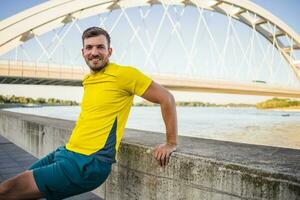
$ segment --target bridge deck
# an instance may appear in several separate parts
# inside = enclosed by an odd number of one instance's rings
[[[5,138],[1,136],[0,137],[0,182],[1,182],[27,169],[31,164],[37,160],[37,158],[36,158],[30,154],[14,144]],[[72,197],[66,199],[70,200],[101,200],[101,198],[90,192],[79,195]]]
[[[238,94],[255,95],[279,97],[285,97],[300,98],[300,92],[299,88],[290,88],[275,86],[260,80],[255,80],[251,82],[234,82],[226,80],[220,80],[198,79],[187,77],[182,77],[175,75],[170,75],[148,74],[151,78],[165,87],[171,90],[197,92],[208,92],[217,93]],[[41,63],[39,65],[36,63],[20,62],[0,61],[0,84],[21,84],[44,85],[54,85],[77,86],[82,86],[82,80],[85,74],[89,73],[86,66],[84,69],[79,66],[75,68],[68,66],[58,66],[49,64],[45,66]]]

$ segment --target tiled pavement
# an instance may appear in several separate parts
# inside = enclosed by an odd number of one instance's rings
[[[1,136],[0,137],[0,182],[1,182],[27,169],[33,162],[37,160],[37,158],[36,158],[22,149],[11,142],[5,138]],[[101,200],[101,198],[97,196],[90,192],[79,195],[72,197],[66,199],[68,200]]]

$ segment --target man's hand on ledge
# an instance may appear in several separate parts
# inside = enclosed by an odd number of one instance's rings
[[[171,153],[175,151],[176,149],[176,145],[166,144],[159,144],[154,148],[153,153],[154,158],[159,162],[160,166],[164,166],[168,164]]]

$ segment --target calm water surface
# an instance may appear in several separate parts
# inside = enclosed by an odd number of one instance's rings
[[[230,141],[257,144],[295,148],[300,149],[300,112],[274,111],[268,111],[258,110],[254,108],[221,108],[189,107],[177,107],[178,117],[178,123],[179,135]],[[127,128],[131,128],[151,131],[162,132],[165,130],[159,107],[133,107],[130,114],[127,124]],[[15,108],[5,109],[18,112],[64,119],[76,120],[80,111],[80,107],[60,106],[56,107],[45,107],[23,108]]]

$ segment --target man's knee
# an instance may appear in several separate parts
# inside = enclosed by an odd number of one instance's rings
[[[42,197],[42,193],[40,193],[35,183],[32,173],[32,171],[26,171],[16,176],[15,176],[0,184],[0,200],[9,199],[22,199],[22,198],[26,199],[31,198]]]
[[[11,179],[5,181],[0,184],[0,199],[1,199],[6,196],[8,196],[11,192],[12,194],[13,188],[14,184],[15,186],[14,179],[15,178],[11,178]]]

